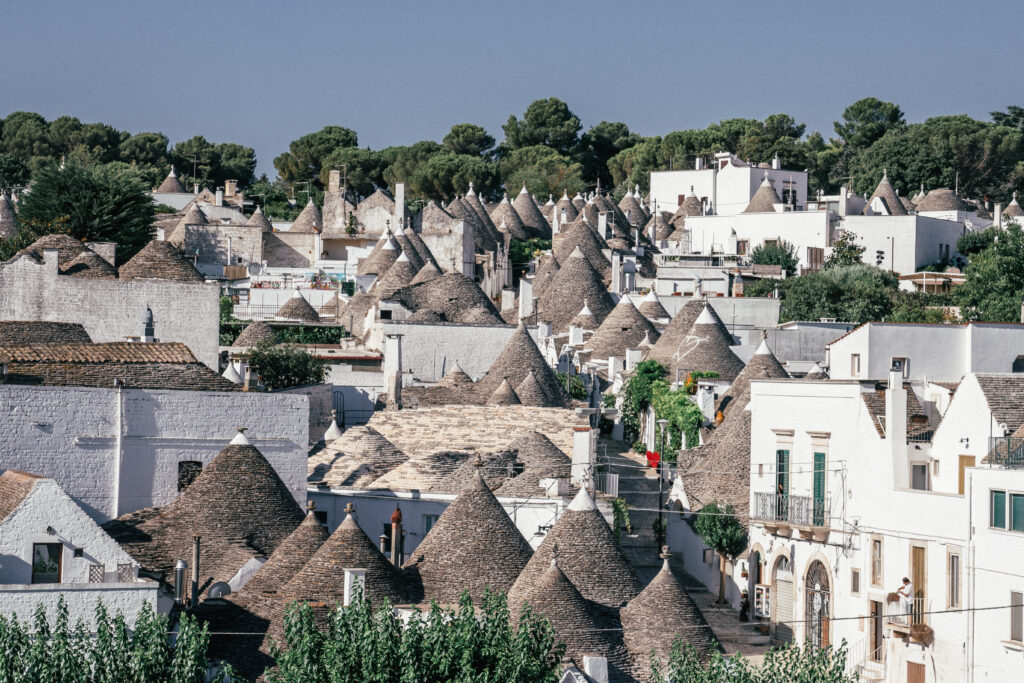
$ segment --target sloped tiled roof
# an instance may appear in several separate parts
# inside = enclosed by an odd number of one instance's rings
[[[695,194],[693,186],[691,186],[690,191],[685,197],[683,202],[669,220],[670,224],[677,228],[682,227],[685,223],[685,218],[689,216],[697,216],[702,215],[703,211],[702,204]]]
[[[184,215],[171,232],[165,239],[178,247],[182,247],[185,239],[186,225],[204,225],[208,223],[205,215],[196,202],[194,200],[188,207]]]
[[[405,563],[404,572],[413,601],[436,598],[439,602],[456,603],[464,590],[478,603],[483,599],[485,586],[501,592],[507,591],[530,559],[532,550],[477,471],[435,523],[427,535]]]
[[[596,233],[596,225],[591,225],[585,218],[585,213],[570,226],[561,231],[553,244],[553,254],[562,266],[575,249],[579,248],[583,253],[591,265],[599,274],[602,280],[606,282],[610,280],[611,272],[610,260],[602,252],[610,246]]]
[[[639,203],[632,193],[627,192],[619,202],[618,207],[631,225],[640,226],[647,222],[647,217]]]
[[[408,459],[406,455],[372,427],[363,425],[351,427],[338,439],[328,444],[307,461],[309,482],[322,482],[332,487],[366,487],[385,474],[400,465]]]
[[[476,215],[480,224],[489,237],[488,243],[496,244],[503,241],[503,237],[490,217],[490,213],[486,208],[475,191],[471,182],[469,188],[463,199],[463,203],[472,210]]]
[[[669,223],[661,212],[657,212],[650,218],[645,227],[645,234],[649,235],[653,226],[655,233],[655,239],[658,241],[668,241],[673,233],[673,226]]]
[[[532,282],[532,292],[535,297],[541,297],[553,279],[560,267],[556,257],[550,253],[540,258]]]
[[[203,283],[205,279],[192,263],[186,259],[180,250],[169,242],[154,240],[148,244],[118,270],[121,280],[149,279],[172,280],[180,282],[190,282]]]
[[[17,346],[41,344],[91,344],[92,340],[81,324],[75,323],[36,321],[0,321],[0,346]]]
[[[652,348],[646,359],[664,364],[674,376],[677,367],[682,371],[706,371],[714,368],[700,368],[691,366],[704,360],[707,352],[712,351],[730,361],[726,363],[713,363],[729,369],[731,376],[722,376],[726,379],[733,379],[742,367],[742,363],[730,349],[733,359],[720,352],[723,341],[728,351],[728,333],[712,307],[698,295],[691,298],[676,314]],[[705,311],[718,329],[718,333],[712,333],[705,327],[703,335],[692,336],[695,324]],[[703,340],[710,333],[713,337],[715,349],[697,351],[698,347],[710,346]]]
[[[717,372],[721,379],[733,381],[743,368],[743,363],[730,348],[731,337],[707,303],[704,310],[694,323],[689,333],[671,356],[671,372],[677,368],[681,371]]]
[[[420,269],[408,284],[413,285],[428,282],[441,276],[442,274],[439,268],[432,263],[428,262]]]
[[[534,200],[528,192],[524,184],[522,189],[513,202],[513,206],[530,236],[542,239],[551,239],[551,227],[537,206]]]
[[[976,374],[977,379],[993,417],[1000,424],[1006,424],[1010,434],[1014,432],[1024,423],[1024,376],[1018,375],[990,374]]]
[[[336,322],[342,325],[355,337],[360,338],[365,334],[364,322],[370,310],[377,301],[377,297],[360,290],[355,293],[344,306],[340,309],[336,318]]]
[[[554,221],[555,216],[557,216],[560,228],[560,230],[565,230],[564,225],[569,224],[576,220],[579,212],[573,201],[569,199],[565,192],[556,204],[552,212],[552,224]],[[564,211],[564,221],[563,218],[563,209]]]
[[[399,289],[410,284],[417,274],[417,270],[404,250],[389,269],[379,278],[374,286],[374,294],[381,299],[387,299]]]
[[[1014,192],[1011,201],[1003,211],[1003,215],[1006,216],[1015,218],[1024,216],[1024,210],[1018,202],[1016,192]]]
[[[638,309],[643,316],[650,320],[669,319],[669,314],[660,302],[656,293],[651,289],[642,299]],[[652,343],[655,340],[651,339]]]
[[[509,594],[509,605],[521,600],[549,567],[557,545],[557,554],[560,567],[585,598],[611,608],[617,608],[635,597],[641,589],[633,568],[622,552],[609,525],[585,488],[581,488],[572,502],[558,519],[516,581]]]
[[[44,478],[40,475],[32,474],[24,471],[7,469],[0,477],[0,522],[4,521],[25,499],[39,480]]]
[[[357,275],[368,275],[375,274],[379,276],[387,272],[397,259],[400,253],[397,241],[386,231],[368,256],[359,260],[357,271]]]
[[[419,258],[420,266],[421,269],[428,265],[439,270],[439,267],[432,253],[417,232],[408,226],[403,232],[405,239]]]
[[[548,399],[537,378],[533,370],[530,370],[525,377],[515,389],[515,394],[520,404],[530,406],[545,407],[548,403]]]
[[[539,486],[540,478],[567,478],[570,473],[571,459],[549,440],[545,435],[535,431],[528,431],[519,435],[509,444],[509,448],[516,452],[517,460],[524,465],[523,471],[507,481],[495,491],[495,495],[505,497],[534,497],[541,494]]]
[[[750,379],[763,377],[776,378],[788,378],[789,375],[767,344],[766,339],[762,338],[761,343],[750,360],[733,381],[728,390],[719,397],[718,410],[727,411],[733,398],[740,396],[749,389]]]

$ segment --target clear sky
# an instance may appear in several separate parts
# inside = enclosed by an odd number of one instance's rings
[[[333,123],[356,129],[362,146],[381,147],[443,137],[452,124],[473,121],[501,140],[501,124],[537,98],[562,97],[587,127],[603,120],[620,120],[644,135],[656,135],[732,117],[757,117],[784,111],[829,136],[844,107],[864,95],[897,102],[912,122],[937,114],[964,113],[987,120],[989,111],[1024,102],[1024,6],[1018,1],[769,1],[529,2],[392,1],[152,2],[145,0],[7,0],[0,9],[0,116],[18,110],[37,111],[49,119],[66,114],[136,132],[158,130],[175,142],[200,133],[213,142],[233,141],[256,148],[260,171],[273,175],[272,159],[294,138]]]

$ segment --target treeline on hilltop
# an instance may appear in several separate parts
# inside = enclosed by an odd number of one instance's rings
[[[67,115],[49,122],[37,114],[16,111],[0,122],[0,186],[18,185],[56,160],[133,169],[152,187],[160,182],[172,162],[186,186],[195,181],[212,188],[232,177],[275,216],[297,211],[288,201],[305,192],[320,199],[331,169],[343,170],[347,186],[362,196],[404,181],[410,202],[444,201],[467,191],[470,182],[482,194],[496,199],[503,189],[516,193],[522,184],[543,201],[550,194],[573,193],[600,185],[620,194],[637,184],[646,191],[651,171],[692,168],[695,159],[726,150],[756,163],[779,157],[784,168],[808,171],[810,190],[835,191],[841,183],[851,185],[858,194],[871,192],[885,170],[901,194],[915,194],[919,187],[958,187],[963,196],[1007,202],[1014,190],[1024,189],[1024,108],[1011,106],[984,122],[965,115],[940,116],[908,124],[899,105],[864,97],[846,108],[827,139],[787,114],[774,114],[764,119],[729,118],[700,129],[677,130],[662,136],[644,137],[629,129],[627,123],[602,121],[586,130],[565,102],[550,98],[532,102],[521,117],[512,115],[502,127],[505,139],[500,143],[479,124],[456,123],[440,142],[428,140],[375,150],[359,146],[357,132],[342,126],[328,126],[290,142],[289,149],[273,159],[278,178],[254,177],[256,161],[252,148],[231,142],[211,143],[200,135],[171,146],[165,134],[148,132],[131,135],[101,123],[85,123]]]

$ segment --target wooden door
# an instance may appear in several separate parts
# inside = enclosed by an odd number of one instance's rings
[[[966,468],[973,467],[975,466],[975,456],[960,455],[958,458],[958,493],[962,496],[965,492],[965,472]]]
[[[917,663],[907,662],[907,683],[925,683],[925,665],[921,663]]]
[[[911,578],[914,585],[914,598],[925,598],[925,548],[921,547],[912,547],[912,574]],[[924,600],[914,600],[912,607],[914,623],[921,623],[921,618],[920,613],[923,609]]]
[[[870,628],[870,643],[871,651],[868,657],[873,661],[881,661],[881,648],[883,645],[883,612],[882,603],[878,601],[870,601],[870,614],[872,618]]]

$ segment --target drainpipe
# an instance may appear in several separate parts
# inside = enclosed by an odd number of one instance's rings
[[[120,483],[123,453],[124,409],[124,379],[115,379],[116,404],[115,427],[115,463],[113,475],[112,508],[110,516],[113,520],[119,516]]]
[[[199,589],[199,573],[200,547],[201,535],[193,535],[193,553],[191,591],[191,605],[192,609],[198,608],[199,599],[198,595]]]
[[[973,526],[973,474],[969,469],[967,473],[968,511],[968,548],[969,559],[970,585],[968,609],[969,624],[967,638],[969,644],[968,657],[968,682],[973,683],[975,679],[975,668],[974,664],[975,654],[975,628],[976,614],[974,610],[976,603],[975,593],[976,581],[975,558],[976,554],[975,543],[975,536]]]

